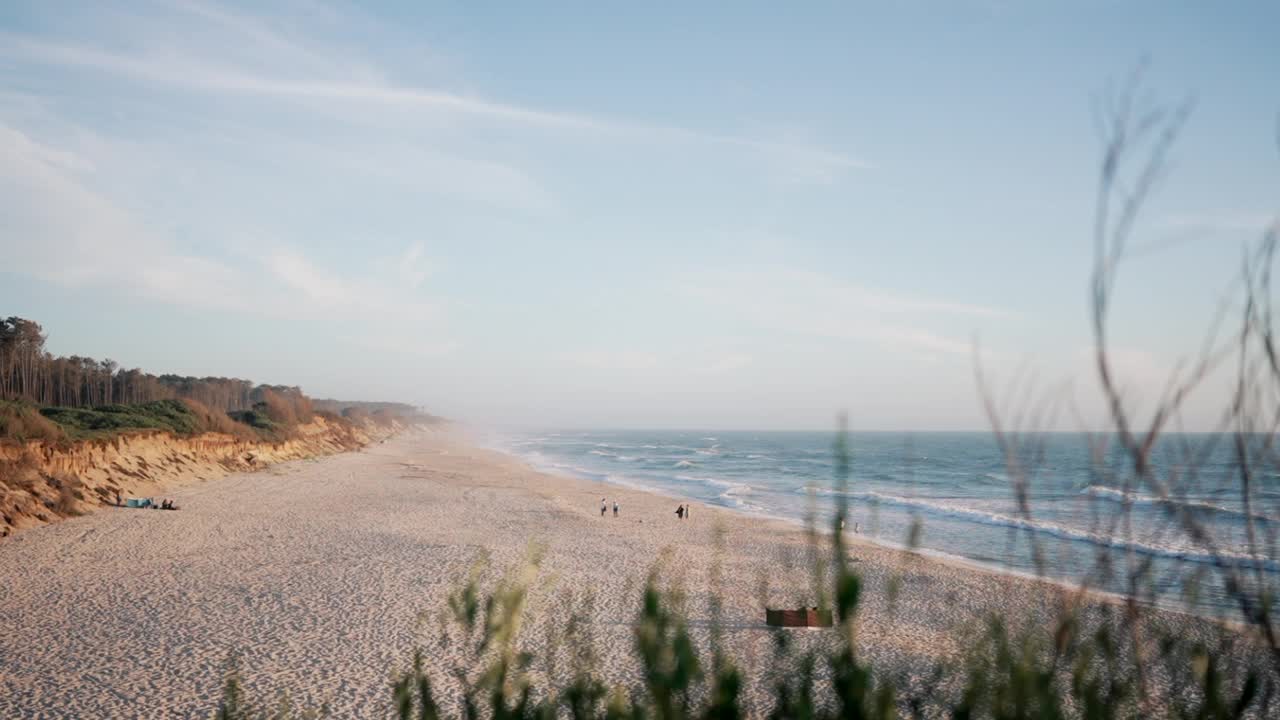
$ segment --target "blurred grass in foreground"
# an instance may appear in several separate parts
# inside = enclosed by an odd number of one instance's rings
[[[826,586],[815,590],[815,601],[834,612],[836,641],[827,650],[794,650],[786,629],[776,629],[766,708],[745,699],[743,674],[723,645],[719,601],[714,599],[709,647],[700,649],[692,638],[678,590],[664,589],[658,569],[650,573],[639,600],[631,650],[643,677],[640,684],[608,686],[591,665],[589,641],[581,627],[584,617],[571,611],[558,639],[543,650],[553,657],[562,641],[576,660],[567,672],[548,675],[533,671],[540,658],[518,644],[529,592],[537,576],[538,557],[486,590],[477,571],[448,598],[448,614],[435,629],[442,646],[458,647],[469,662],[447,671],[455,691],[441,691],[444,679],[427,670],[427,650],[419,648],[387,689],[397,719],[466,718],[720,720],[752,716],[805,719],[848,718],[871,720],[899,717],[1100,719],[1151,717],[1217,719],[1266,716],[1275,708],[1273,674],[1238,665],[1233,653],[1189,643],[1172,634],[1138,638],[1124,616],[1087,623],[1066,604],[1054,622],[1023,634],[1012,634],[1001,618],[992,616],[959,661],[941,661],[917,673],[927,681],[909,685],[878,673],[860,656],[856,640],[863,585],[850,563],[840,531],[847,509],[839,504],[825,552],[814,555],[814,573]],[[244,696],[238,668],[232,665],[216,717],[221,720],[327,717],[325,708],[300,711],[285,699],[274,707],[254,707]],[[1139,679],[1157,667],[1174,678],[1170,697],[1145,696]],[[837,486],[847,482],[850,458],[843,428],[836,441]],[[821,543],[818,532],[810,532],[811,543]]]

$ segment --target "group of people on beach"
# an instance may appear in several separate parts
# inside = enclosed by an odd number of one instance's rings
[[[175,501],[167,498],[158,503],[152,498],[143,498],[138,501],[131,499],[128,504],[124,502],[119,491],[115,491],[115,505],[118,507],[133,507],[168,510],[174,510],[178,509]]]
[[[684,504],[680,504],[675,513],[680,520],[688,519],[690,512],[690,507]],[[601,517],[605,517],[608,510],[608,503],[607,498],[602,497],[600,507],[600,513]],[[619,517],[619,504],[616,499],[612,505],[613,517]]]

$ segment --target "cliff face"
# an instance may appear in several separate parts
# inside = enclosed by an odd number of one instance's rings
[[[144,432],[121,435],[108,439],[82,441],[63,446],[36,441],[22,446],[0,446],[0,538],[19,530],[87,512],[100,505],[111,504],[119,497],[162,495],[164,488],[220,477],[230,473],[262,469],[275,463],[354,450],[392,435],[401,428],[397,423],[389,427],[373,425],[351,426],[317,417],[313,422],[297,427],[296,438],[276,443],[245,440],[213,432],[184,438],[167,432]]]

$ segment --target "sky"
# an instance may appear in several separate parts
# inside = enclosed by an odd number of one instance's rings
[[[108,357],[129,368],[300,385],[312,396],[406,401],[469,423],[570,428],[824,429],[844,410],[856,430],[962,430],[988,427],[974,377],[977,363],[1008,414],[1026,397],[1076,408],[1071,422],[1087,424],[1099,414],[1088,297],[1101,147],[1097,110],[1141,68],[1138,100],[1145,109],[1194,103],[1118,272],[1109,341],[1127,399],[1150,406],[1179,362],[1195,354],[1219,304],[1231,303],[1244,249],[1261,236],[1280,208],[1280,52],[1276,3],[1091,2],[713,3],[396,3],[18,2],[0,4],[0,313],[41,321],[53,353]],[[1211,426],[1224,397],[1220,378],[1186,408],[1187,428]]]

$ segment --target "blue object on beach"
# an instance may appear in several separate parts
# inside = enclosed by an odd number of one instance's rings
[[[132,508],[144,508],[149,507],[152,503],[151,498],[128,498],[126,502],[126,506]]]

